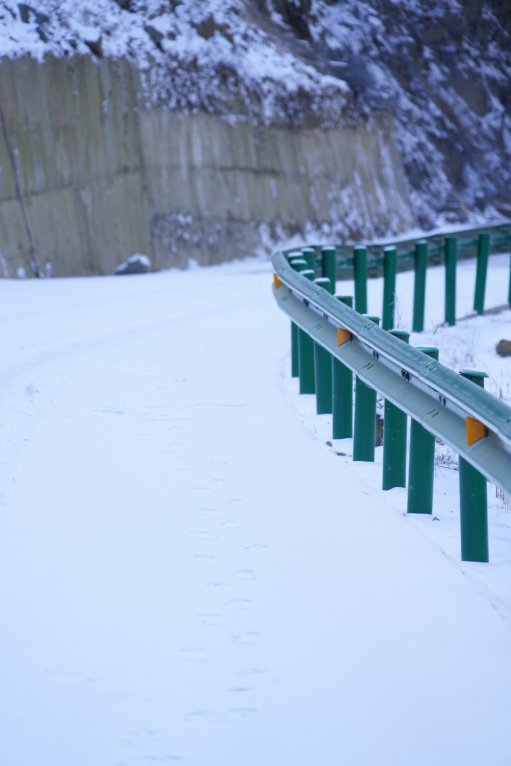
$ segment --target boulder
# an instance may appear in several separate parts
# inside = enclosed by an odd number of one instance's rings
[[[125,275],[149,273],[152,267],[150,259],[146,256],[142,254],[134,254],[116,268],[114,274],[117,275]]]
[[[498,343],[496,347],[496,351],[498,355],[504,357],[511,356],[511,340],[502,339]]]

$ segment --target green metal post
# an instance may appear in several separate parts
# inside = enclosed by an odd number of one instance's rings
[[[297,271],[301,272],[309,268],[306,260],[301,256],[296,256],[291,258],[290,258],[289,262],[292,268]]]
[[[331,291],[333,295],[335,293],[336,279],[336,251],[335,247],[323,247],[321,251],[321,261],[322,277],[329,279],[331,284]]]
[[[435,437],[419,423],[412,418],[410,432],[410,447],[408,475],[407,513],[432,514],[434,474]],[[432,347],[417,347],[421,351],[433,359],[433,363],[437,361],[439,355],[438,348]]]
[[[461,555],[462,561],[489,562],[487,504],[487,485],[486,478],[476,469],[460,456],[459,461],[460,509],[461,544]],[[488,376],[483,372],[467,370],[461,370],[460,374],[484,388],[484,378]]]
[[[299,375],[299,351],[298,328],[295,323],[291,322],[291,377],[296,379]]]
[[[299,377],[299,328],[295,323],[291,322],[291,377]],[[307,269],[307,264],[304,258],[290,257],[289,262],[292,268],[297,272],[301,272]]]
[[[336,358],[332,357],[332,412],[333,430],[332,437],[336,439],[352,437],[353,429],[352,425],[353,421],[353,378],[351,370]],[[353,307],[353,300],[352,296],[336,296],[338,300],[351,308]]]
[[[376,391],[372,389],[356,377],[355,388],[355,407],[354,424],[353,457],[353,461],[374,461],[375,451],[376,423]],[[379,323],[379,317],[369,316],[366,318],[375,323]],[[370,361],[367,366],[369,367],[373,366]]]
[[[298,331],[299,345],[299,394],[315,394],[314,354],[314,344],[312,338],[303,330],[299,327]],[[309,269],[302,272],[302,276],[312,281],[314,278],[314,271]]]
[[[384,409],[383,458],[383,466],[382,489],[386,490],[396,487],[406,487],[406,459],[407,437],[407,416],[398,407],[385,400]],[[409,342],[410,333],[402,330],[390,330],[391,334],[405,342]]]
[[[315,376],[316,408],[317,414],[328,414],[332,412],[332,355],[318,343],[314,343],[314,364]],[[319,278],[314,280],[315,284],[322,287],[329,292],[333,289],[329,278]]]
[[[353,255],[354,279],[355,310],[362,314],[367,313],[367,249],[364,247],[355,247]]]
[[[446,237],[444,246],[445,266],[445,323],[450,326],[454,326],[456,322],[456,273],[457,251],[457,241],[455,237]]]
[[[415,267],[413,317],[412,328],[414,332],[422,332],[424,328],[425,300],[427,262],[428,256],[428,246],[426,240],[422,240],[416,243],[415,250]]]
[[[312,269],[316,274],[316,252],[314,248],[303,248],[302,251],[302,257],[306,260],[309,269]]]
[[[394,327],[395,294],[396,284],[397,258],[397,252],[395,247],[386,247],[384,250],[384,275],[383,302],[382,325],[383,329],[389,330]]]
[[[484,232],[479,234],[478,240],[477,257],[476,278],[474,298],[474,309],[479,315],[484,313],[485,294],[489,252],[490,238],[489,233]]]

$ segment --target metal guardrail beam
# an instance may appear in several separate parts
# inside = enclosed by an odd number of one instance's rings
[[[481,231],[491,232],[492,243],[497,247],[506,247],[509,243],[509,238],[511,234],[511,222],[507,220],[501,220],[482,226],[450,231],[439,231],[419,237],[402,239],[393,239],[382,243],[371,242],[366,245],[370,257],[378,256],[390,245],[395,246],[398,252],[398,257],[413,258],[413,248],[417,241],[426,240],[433,249],[431,255],[440,255],[444,237],[457,237],[460,251],[466,249],[471,251],[468,255],[476,253],[477,237]],[[352,261],[354,248],[362,243],[347,243],[332,245],[342,259]],[[312,249],[319,250],[325,245],[312,244],[306,246]],[[297,248],[293,248],[283,252],[287,255]]]
[[[284,253],[277,253],[272,260],[280,285],[273,288],[277,303],[290,317],[292,321],[355,373],[364,382],[448,444],[470,464],[511,495],[511,409],[485,391],[419,351],[403,343],[357,312],[342,304],[322,288],[309,282],[291,268]],[[487,436],[471,445],[467,443],[467,417],[481,422],[488,430]],[[337,346],[337,328],[343,328],[352,334],[352,342]]]

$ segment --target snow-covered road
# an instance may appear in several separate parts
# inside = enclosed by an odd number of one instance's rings
[[[270,265],[255,261],[220,268],[126,278],[0,283],[2,477],[0,527],[0,766],[109,766],[183,763],[192,766],[340,766],[510,765],[509,728],[511,702],[511,625],[455,563],[333,453],[323,449],[299,417],[287,381],[289,324],[273,305]]]

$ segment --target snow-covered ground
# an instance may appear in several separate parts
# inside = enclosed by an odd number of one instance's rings
[[[3,441],[0,525],[0,766],[107,766],[184,763],[193,766],[259,766],[264,764],[383,766],[478,765],[510,766],[509,719],[511,681],[509,524],[490,528],[492,559],[496,534],[507,542],[490,566],[461,564],[454,542],[455,526],[444,508],[458,506],[452,481],[434,509],[440,521],[412,520],[401,514],[403,493],[379,491],[376,466],[356,466],[322,443],[329,418],[312,416],[312,397],[298,397],[289,376],[289,321],[276,310],[271,294],[271,267],[266,260],[256,260],[215,268],[132,277],[0,282],[2,389],[0,420]],[[489,367],[490,319],[435,332],[445,360],[450,333],[457,339],[479,327],[472,346],[474,365]],[[504,257],[492,262],[488,304],[505,303]],[[461,264],[458,315],[470,313],[471,267]],[[406,327],[411,275],[399,275],[399,316]],[[370,282],[371,311],[378,311],[382,284]],[[430,272],[428,305],[438,291],[441,275]],[[443,314],[439,305],[426,318],[430,329]],[[500,360],[503,379],[509,380],[509,360]]]

